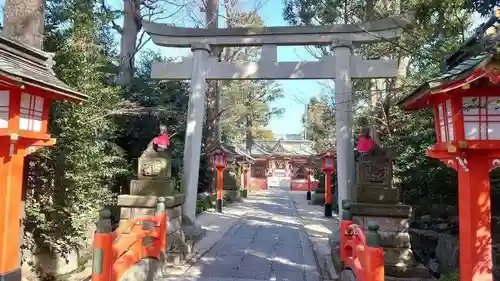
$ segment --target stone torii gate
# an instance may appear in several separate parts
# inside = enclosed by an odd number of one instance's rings
[[[359,45],[397,39],[405,29],[412,25],[403,15],[392,18],[357,24],[323,26],[226,28],[216,29],[175,27],[165,24],[143,22],[144,29],[149,35],[154,43],[160,46],[190,48],[193,53],[193,58],[185,58],[179,63],[156,63],[152,65],[152,79],[191,80],[191,90],[188,110],[184,157],[184,180],[186,196],[184,214],[194,221],[201,147],[206,85],[206,80],[251,80],[294,79],[335,79],[337,157],[338,195],[338,205],[344,199],[354,200],[355,196],[353,187],[354,153],[352,130],[353,125],[352,78],[388,78],[397,76],[397,62],[393,60],[367,60],[352,54],[352,48]],[[277,46],[293,46],[320,45],[333,45],[335,55],[326,57],[318,61],[292,62],[277,62]],[[220,62],[214,57],[210,57],[210,46],[225,47],[243,47],[262,46],[262,55],[259,62]]]

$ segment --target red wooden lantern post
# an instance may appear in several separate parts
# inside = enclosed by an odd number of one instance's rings
[[[69,87],[56,78],[50,68],[51,62],[50,55],[41,51],[0,36],[0,196],[0,280],[21,281],[21,271],[19,267],[20,238],[20,218],[22,191],[24,157],[41,147],[55,145],[55,140],[48,132],[48,122],[51,103],[56,100],[68,100],[74,102],[84,101],[87,97],[69,89]],[[9,56],[9,60],[3,59]]]
[[[217,171],[217,189],[216,210],[218,213],[222,212],[223,189],[223,172],[225,168],[227,165],[227,156],[225,152],[221,149],[217,148],[213,150],[212,155],[212,162],[213,166]]]
[[[333,197],[332,186],[333,180],[332,182],[333,173],[335,170],[335,153],[327,152],[321,156],[322,162],[322,169],[324,173],[325,177],[325,205],[324,209],[325,213],[325,217],[332,217],[333,206],[332,205]]]
[[[490,187],[489,171],[500,165],[500,83],[500,62],[494,53],[490,55],[480,55],[453,63],[451,69],[459,69],[450,75],[446,74],[440,78],[424,85],[402,101],[406,110],[417,110],[423,108],[431,108],[434,113],[434,120],[437,138],[437,143],[428,148],[427,156],[439,159],[448,166],[456,169],[458,173],[460,268],[460,279],[464,281],[492,281],[492,253]]]
[[[243,164],[243,190],[244,188],[243,194],[243,198],[247,198],[248,192],[248,173],[250,169],[249,163],[245,162]]]
[[[307,200],[311,200],[311,190],[312,186],[311,181],[312,169],[312,165],[310,161],[311,160],[309,160],[306,165],[306,172],[307,182],[307,186],[308,192],[307,190],[306,198]]]

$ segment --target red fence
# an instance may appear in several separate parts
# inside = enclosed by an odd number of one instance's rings
[[[165,198],[162,197],[158,198],[155,216],[146,216],[133,219],[126,222],[114,231],[111,231],[111,212],[107,210],[101,211],[93,243],[93,264],[92,281],[115,281],[120,280],[127,270],[143,259],[150,258],[157,259],[161,259],[162,254],[166,247],[167,221],[167,217],[165,205]]]
[[[302,179],[292,178],[291,180],[290,189],[293,191],[309,191],[307,180],[308,179]],[[311,181],[311,191],[313,191],[317,189],[319,185],[319,181]]]
[[[341,242],[340,255],[343,266],[341,274],[341,279],[350,280],[363,281],[385,281],[383,248],[381,246],[381,237],[378,232],[379,226],[375,223],[371,222],[367,224],[368,231],[364,232],[361,227],[353,223],[353,217],[350,208],[350,203],[347,202],[343,204],[342,220],[340,228],[341,234],[340,238]]]

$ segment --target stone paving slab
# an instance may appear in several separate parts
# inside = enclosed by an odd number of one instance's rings
[[[312,244],[303,225],[289,191],[278,188],[265,192],[251,193],[243,203],[235,203],[223,209],[223,214],[209,214],[197,220],[207,231],[207,236],[199,242],[199,259],[188,268],[177,273],[169,272],[169,276],[160,281],[193,281],[197,280],[206,281],[254,281],[259,280],[288,281],[322,281],[317,267]]]
[[[339,275],[332,262],[331,249],[328,240],[328,236],[335,231],[339,231],[339,220],[337,215],[334,213],[332,218],[328,218],[324,217],[324,206],[310,205],[306,199],[306,191],[295,191],[290,193],[290,197],[294,203],[298,213],[298,217],[303,225],[312,244],[322,276],[323,280],[339,280]]]

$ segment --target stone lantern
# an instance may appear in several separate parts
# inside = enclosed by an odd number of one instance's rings
[[[86,96],[73,90],[57,78],[51,68],[53,64],[52,55],[42,51],[4,37],[0,35],[0,179],[0,280],[9,280],[16,281],[21,280],[21,272],[19,265],[20,218],[22,190],[24,157],[41,147],[54,145],[56,141],[48,132],[48,124],[51,102],[64,100],[72,102],[79,102],[85,100]]]

